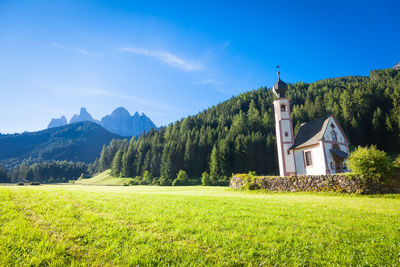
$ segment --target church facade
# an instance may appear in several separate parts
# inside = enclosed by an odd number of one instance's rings
[[[302,123],[295,137],[294,135],[292,121],[290,115],[290,104],[289,100],[286,96],[286,92],[288,88],[287,84],[280,79],[278,71],[278,79],[273,88],[273,92],[277,98],[274,101],[275,122],[279,168],[280,176],[301,175],[312,175],[331,174],[348,172],[345,162],[349,152],[349,141],[333,114],[310,122]]]

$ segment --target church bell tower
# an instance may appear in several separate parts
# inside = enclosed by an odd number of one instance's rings
[[[277,98],[273,101],[275,116],[276,134],[279,168],[280,176],[285,176],[296,175],[296,169],[294,155],[294,151],[290,149],[294,142],[294,136],[292,122],[290,115],[290,109],[289,100],[286,96],[286,92],[288,88],[287,84],[280,79],[280,75],[279,66],[277,66],[278,70],[278,80],[275,84],[273,88],[273,92]]]

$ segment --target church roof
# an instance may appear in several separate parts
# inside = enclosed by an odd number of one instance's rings
[[[288,89],[288,85],[278,77],[278,81],[274,84],[273,89],[274,94],[279,98],[283,98],[286,97],[286,92]]]
[[[310,122],[304,123],[301,124],[295,138],[294,143],[290,149],[294,149],[296,148],[303,147],[316,144],[317,143],[322,139],[326,128],[328,126],[329,120],[332,115],[330,115],[315,120]]]
[[[393,69],[400,69],[400,62],[394,66]]]

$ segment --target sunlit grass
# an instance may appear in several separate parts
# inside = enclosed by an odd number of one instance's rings
[[[112,187],[71,185],[57,186],[23,187],[0,187],[0,265],[37,265],[41,264],[66,265],[152,265],[156,264],[187,265],[284,265],[324,265],[328,264],[351,265],[400,265],[400,197],[396,195],[374,197],[310,193],[254,193],[240,192],[218,187],[160,187],[152,186]]]
[[[132,178],[118,178],[111,176],[111,170],[109,169],[107,170],[102,172],[91,178],[87,179],[83,179],[74,181],[76,184],[91,185],[127,185],[134,179]]]

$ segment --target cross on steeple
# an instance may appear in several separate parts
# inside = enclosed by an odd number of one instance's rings
[[[278,65],[275,67],[277,68],[278,80],[280,80],[280,71],[279,70],[280,66]]]

